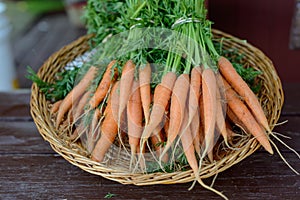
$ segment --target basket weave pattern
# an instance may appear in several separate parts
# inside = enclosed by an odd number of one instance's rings
[[[49,109],[50,102],[46,100],[44,94],[40,92],[36,84],[32,84],[31,109],[31,114],[38,129],[43,138],[48,141],[53,149],[72,164],[90,173],[102,176],[109,179],[125,184],[146,185],[183,183],[193,181],[194,177],[192,170],[167,173],[160,172],[147,174],[137,173],[129,173],[121,167],[119,162],[117,166],[107,167],[107,165],[93,161],[88,157],[85,149],[78,143],[73,143],[63,139],[57,131],[53,122],[51,119]],[[263,54],[260,50],[245,42],[232,36],[217,30],[213,30],[214,38],[230,38],[230,40],[224,40],[223,43],[224,48],[237,48],[238,52],[245,55],[245,61],[254,68],[261,70],[264,73],[258,77],[262,83],[262,87],[258,96],[266,114],[271,128],[273,128],[279,118],[284,100],[283,92],[280,80],[272,63],[268,57]],[[89,46],[88,42],[91,36],[84,36],[61,49],[50,57],[48,59],[39,70],[38,74],[41,79],[47,82],[54,81],[54,75],[68,63],[73,60],[78,56],[89,50]],[[243,143],[243,147],[239,150],[231,151],[223,158],[212,164],[208,164],[201,168],[200,174],[201,178],[207,178],[227,169],[250,155],[260,147],[256,140],[252,139]]]

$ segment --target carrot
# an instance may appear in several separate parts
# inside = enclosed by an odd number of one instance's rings
[[[69,110],[68,114],[67,115],[67,120],[70,127],[73,123],[74,119],[73,115],[74,117],[74,109],[77,103],[77,102],[73,104],[73,105]]]
[[[204,137],[205,139],[204,132],[204,115],[203,100],[203,95],[201,92],[199,99],[199,119],[200,117],[199,124],[199,133],[201,148],[203,144],[203,148],[204,146]]]
[[[89,109],[93,109],[98,106],[100,102],[104,99],[107,93],[117,74],[117,70],[112,71],[114,70],[112,68],[116,62],[116,60],[114,60],[109,63],[103,76],[95,92],[90,100],[88,104],[89,105]]]
[[[140,93],[139,83],[135,80],[133,83],[132,91],[130,95],[127,107],[127,112],[128,132],[129,142],[131,150],[132,158],[136,154],[137,150],[139,144],[143,129],[142,128],[143,115],[143,111]]]
[[[97,142],[98,134],[99,132],[97,131],[99,122],[101,115],[101,114],[100,110],[96,108],[94,111],[92,120],[89,131],[88,130],[87,137],[87,145],[86,149],[87,149],[89,153],[91,153],[94,147],[95,143],[96,140]]]
[[[240,127],[247,132],[249,132],[238,117],[236,116],[229,106],[228,106],[226,114],[230,120],[232,122],[236,125]]]
[[[202,77],[202,91],[203,105],[204,125],[205,145],[206,153],[208,153],[209,160],[212,162],[213,160],[213,152],[214,140],[214,136],[216,121],[216,104],[217,106],[216,99],[216,87],[217,89],[215,74],[213,70],[209,68],[203,70]]]
[[[79,129],[77,126],[74,131],[70,134],[70,139],[71,141],[75,140],[78,136],[79,134]]]
[[[151,136],[151,142],[156,152],[157,157],[160,157],[164,149],[164,147],[163,142],[164,144],[163,129],[159,127],[156,129],[155,129]],[[165,164],[168,160],[168,155],[166,154],[162,157],[162,160]]]
[[[225,123],[225,113],[223,111],[222,103],[223,99],[221,98],[220,89],[219,87],[222,87],[222,85],[218,85],[220,86],[216,89],[217,102],[216,100],[217,107],[216,108],[217,115],[216,116],[216,126],[218,130],[223,137],[226,144],[228,144],[228,135]]]
[[[145,120],[145,124],[148,124],[150,115],[151,94],[150,86],[151,76],[151,67],[149,63],[147,63],[145,67],[141,68],[140,67],[139,73],[140,87],[141,99],[144,115]]]
[[[200,96],[202,76],[201,78],[201,68],[199,67],[194,67],[191,72],[191,79],[189,95],[189,119],[191,119],[194,115],[194,114],[199,107],[198,104]]]
[[[83,123],[81,123],[77,126],[76,126],[75,130],[70,134],[70,140],[72,141],[76,141],[83,133],[86,129],[86,126],[85,128]]]
[[[169,114],[168,112],[164,122],[164,127],[163,128],[165,133],[167,133],[169,129]]]
[[[168,105],[168,103],[170,99],[173,87],[176,80],[176,74],[172,72],[169,72],[163,76],[161,83],[156,86],[154,93],[152,110],[150,114],[149,124],[145,126],[142,137],[144,142],[149,138],[151,134],[154,130],[161,122],[165,112],[165,110]]]
[[[218,61],[218,65],[221,73],[226,80],[233,88],[244,100],[247,104],[254,116],[261,125],[269,132],[271,132],[267,119],[263,110],[256,96],[246,83],[236,71],[229,60],[224,57],[220,57]]]
[[[198,155],[200,155],[201,140],[200,135],[200,123],[199,110],[198,108],[190,124],[190,129],[192,136],[193,140],[193,144]]]
[[[75,109],[74,114],[74,119],[75,121],[79,119],[79,118],[82,114],[84,110],[84,108],[87,104],[88,100],[90,97],[92,93],[91,91],[87,91],[82,97],[78,103]]]
[[[245,104],[239,99],[238,95],[231,87],[228,82],[224,79],[223,80],[224,84],[227,103],[229,107],[232,111],[237,117],[244,125],[248,131],[252,134],[265,149],[267,151],[271,154],[273,154],[273,151],[267,136],[265,132],[258,122],[256,120]]]
[[[230,139],[229,142],[232,142],[232,137],[236,135],[233,130],[231,124],[227,121],[225,121],[225,124],[229,139]]]
[[[50,114],[52,114],[56,113],[59,109],[60,106],[62,102],[62,100],[58,100],[60,101],[56,101],[52,106],[50,112]]]
[[[111,96],[108,101],[107,105],[105,109],[104,114],[105,117],[101,126],[101,135],[94,148],[91,154],[91,159],[98,162],[102,162],[106,153],[110,147],[113,143],[118,133],[118,126],[116,118],[118,109],[118,103],[117,101],[119,100],[118,96],[118,92],[117,90],[119,86],[120,85],[116,83],[113,87],[111,92]]]
[[[149,122],[145,127],[142,136],[140,144],[140,148],[143,149],[148,139],[151,135],[152,133],[159,125],[162,122],[165,111],[168,106],[172,91],[174,84],[176,80],[176,74],[173,72],[167,72],[162,78],[161,83],[158,84],[155,88],[153,98],[153,104],[152,109],[150,115]],[[139,157],[139,163],[143,158],[142,154],[141,153]],[[162,159],[163,155],[159,158]]]
[[[109,100],[111,104],[113,116],[116,122],[117,121],[118,121],[119,104],[120,98],[120,80],[116,81],[110,93]],[[119,129],[125,130],[125,129],[127,125],[126,120],[127,122],[126,115],[122,115],[121,118],[121,122],[122,122],[119,127]],[[107,111],[107,110],[105,110],[104,113],[105,116]]]
[[[174,86],[171,98],[170,111],[170,116],[169,129],[167,133],[167,140],[166,145],[162,154],[164,154],[171,146],[174,141],[178,135],[182,127],[183,119],[185,115],[184,113],[186,109],[186,102],[189,90],[189,75],[187,74],[181,74],[177,79]]]
[[[180,139],[182,144],[183,150],[188,162],[194,173],[196,178],[198,179],[199,177],[198,172],[199,168],[198,166],[198,162],[195,155],[195,149],[193,144],[193,140],[191,130],[190,128],[186,128],[184,127],[188,126],[188,111],[186,108],[182,129],[180,135]]]
[[[198,66],[192,69],[191,74],[191,81],[190,86],[188,103],[189,107],[188,108],[189,116],[188,125],[190,124],[191,131],[194,143],[195,148],[197,153],[200,154],[200,142],[199,127],[200,123],[199,114],[199,102],[201,86],[201,78],[202,80],[201,73],[201,68]]]
[[[72,89],[64,99],[61,104],[59,109],[58,112],[56,120],[56,126],[58,127],[62,121],[63,118],[66,112],[71,108],[73,104],[85,91],[89,85],[91,80],[92,80],[97,70],[97,68],[93,66],[91,66],[87,72],[77,85]]]
[[[193,171],[195,178],[203,187],[212,191],[218,194],[224,198],[225,199],[227,199],[223,194],[215,190],[211,187],[207,186],[201,179],[199,175],[199,166],[200,166],[201,168],[203,156],[201,159],[199,163],[199,165],[198,164],[195,154],[195,148],[194,148],[192,135],[190,131],[190,129],[186,129],[186,131],[181,133],[180,137],[183,149],[187,160],[189,164]],[[185,118],[186,120],[187,116],[187,114]],[[187,110],[186,114],[188,112]]]
[[[159,131],[154,131],[152,135],[151,136],[151,142],[153,146],[156,151],[160,151],[160,145],[161,147],[163,140],[162,142],[161,133],[162,130]],[[157,152],[158,155],[160,155],[160,152]]]
[[[120,120],[123,112],[125,110],[127,103],[129,99],[129,96],[131,92],[131,88],[134,80],[134,77],[135,65],[132,60],[128,60],[125,64],[122,70],[122,73],[120,81],[120,87],[119,91],[120,95],[119,103],[118,122],[118,124],[120,124]]]
[[[76,108],[78,107],[78,103],[79,103],[83,95],[82,95],[78,98],[76,98],[78,99],[74,101],[71,108],[69,109],[67,117],[67,121],[69,122],[69,126],[75,125],[74,124],[75,120],[76,121],[74,117],[75,116]]]

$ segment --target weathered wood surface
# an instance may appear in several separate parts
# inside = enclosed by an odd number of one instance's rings
[[[0,94],[0,189],[0,199],[103,199],[108,192],[118,195],[112,199],[172,199],[176,198],[185,199],[220,199],[220,197],[196,184],[193,190],[187,191],[192,183],[181,184],[145,186],[123,185],[86,172],[72,165],[52,150],[48,142],[44,141],[38,132],[30,115],[29,108],[30,92],[3,93]],[[236,165],[218,175],[214,187],[223,192],[231,199],[299,199],[300,193],[300,178],[288,168],[276,153],[272,156],[261,149],[252,155]],[[285,95],[285,103],[280,122],[288,120],[288,122],[275,128],[276,131],[292,138],[293,139],[282,139],[289,145],[300,152],[300,112],[299,95],[300,85],[294,84],[284,85]],[[290,164],[300,171],[299,158],[277,142],[283,154]],[[213,180],[211,178],[204,181],[208,184]]]
[[[220,199],[219,197],[197,185],[190,192],[188,189],[192,183],[167,185],[142,186],[124,185],[92,175],[77,168],[55,154],[5,154],[0,156],[1,162],[1,186],[0,190],[1,198],[6,199],[101,199],[109,192],[117,195],[115,199],[172,199],[176,198],[187,199]],[[278,156],[270,156],[265,153],[257,153],[230,169],[218,175],[214,187],[219,190],[224,192],[230,199],[296,199],[300,196],[299,189],[300,185],[299,176],[292,173],[280,159]],[[293,164],[300,162],[293,155],[287,153],[286,158]],[[213,179],[209,179],[204,181],[209,184]]]
[[[16,118],[24,120],[32,120],[30,116],[30,108],[29,104],[30,100],[30,90],[29,89],[10,93],[1,93],[0,98],[0,119],[1,121],[8,120],[16,120]]]

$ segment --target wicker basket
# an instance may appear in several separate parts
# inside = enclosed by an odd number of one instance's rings
[[[38,129],[43,138],[48,141],[53,149],[72,164],[88,172],[125,184],[145,185],[160,184],[169,184],[190,182],[194,180],[194,176],[192,170],[169,173],[164,173],[160,172],[147,174],[139,173],[129,173],[117,167],[108,167],[103,164],[95,162],[86,156],[86,152],[79,143],[71,143],[61,138],[55,128],[54,123],[50,120],[49,104],[44,95],[39,90],[35,83],[32,85],[31,108],[31,113]],[[231,40],[224,40],[222,45],[226,48],[235,48],[246,56],[245,61],[255,68],[264,72],[259,77],[262,83],[262,87],[259,94],[260,100],[265,111],[271,128],[273,128],[280,115],[284,99],[281,83],[279,78],[270,59],[263,54],[260,50],[241,40],[217,30],[213,30],[214,37],[218,38],[225,37]],[[91,36],[84,36],[61,49],[50,57],[39,70],[38,74],[42,80],[49,82],[53,80],[55,73],[57,72],[69,62],[73,60],[78,56],[81,55],[89,49],[88,41]],[[235,164],[246,158],[259,148],[260,146],[256,140],[252,139],[246,141],[241,149],[231,152],[223,158],[212,164],[207,165],[201,169],[200,174],[201,178],[207,178],[225,170]]]

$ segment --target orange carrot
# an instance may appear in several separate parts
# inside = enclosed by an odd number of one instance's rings
[[[226,129],[228,134],[229,142],[233,141],[232,140],[232,138],[235,134],[230,123],[229,123],[227,119],[225,122]]]
[[[169,113],[167,113],[167,115],[164,121],[164,127],[163,128],[165,133],[167,133],[169,129]]]
[[[86,149],[87,149],[89,153],[91,153],[94,147],[95,143],[97,140],[99,131],[97,131],[98,129],[99,120],[101,116],[101,113],[99,109],[97,108],[96,108],[93,114],[93,116],[91,124],[89,130],[87,134],[87,140],[86,145],[87,145]]]
[[[142,127],[143,115],[143,110],[141,100],[139,84],[136,80],[135,82],[134,80],[132,90],[130,95],[127,107],[127,112],[128,132],[129,142],[131,150],[132,156],[132,157],[136,154],[137,150],[139,144],[143,129]]]
[[[120,98],[120,81],[116,81],[110,93],[109,100],[111,104],[112,111],[115,121],[118,121],[119,104]],[[118,128],[124,130],[126,130],[123,128],[127,126],[126,123],[127,125],[125,118],[126,120],[126,115],[122,115],[121,117],[122,123],[121,122],[121,127]],[[104,113],[105,116],[107,111],[107,110],[105,110]]]
[[[188,125],[190,124],[191,131],[194,143],[195,148],[197,153],[200,154],[200,141],[199,128],[200,124],[199,111],[199,102],[201,86],[201,78],[202,80],[201,73],[201,68],[199,66],[192,68],[191,75],[191,81],[189,93],[189,97],[188,101],[189,101],[188,105],[189,105],[188,109],[189,115]]]
[[[120,87],[119,91],[120,95],[119,103],[118,122],[119,125],[120,123],[120,121],[122,114],[126,107],[127,103],[129,99],[129,96],[131,92],[131,88],[134,80],[134,77],[135,65],[132,60],[128,60],[125,64],[122,70],[122,73],[120,81]]]
[[[195,114],[194,115],[194,116],[190,124],[190,129],[192,136],[193,140],[193,144],[198,155],[200,155],[201,140],[200,135],[200,119],[199,114],[200,116],[199,109],[197,109]]]
[[[70,134],[70,139],[71,141],[75,140],[78,136],[79,134],[79,129],[77,126],[74,131]]]
[[[151,136],[151,142],[154,147],[154,148],[156,152],[157,157],[160,157],[164,149],[164,145],[162,144],[164,143],[163,130],[162,128],[158,127],[158,128],[154,130]],[[162,161],[166,163],[167,161],[168,163],[168,154],[166,154],[162,157]]]
[[[203,144],[203,148],[205,146],[204,143],[204,137],[205,139],[204,130],[204,113],[203,109],[204,111],[203,104],[203,95],[201,92],[199,99],[199,114],[200,118],[199,123],[199,130],[200,140],[201,148]]]
[[[67,117],[67,120],[69,124],[69,126],[72,126],[74,123],[75,118],[74,117],[75,112],[79,102],[83,95],[81,95],[75,102],[74,100],[72,107],[69,109]]]
[[[246,128],[258,141],[270,154],[273,154],[273,151],[267,136],[264,130],[263,129],[256,120],[245,104],[239,99],[238,95],[231,87],[228,82],[224,79],[223,80],[224,84],[227,103],[229,107],[232,111],[244,125]]]
[[[191,119],[194,115],[194,114],[198,108],[199,110],[199,104],[198,104],[200,96],[201,86],[202,79],[201,74],[201,68],[199,67],[194,67],[191,72],[191,79],[189,95],[189,111],[192,111],[190,112],[189,113],[189,119]]]
[[[81,122],[78,126],[77,125],[75,129],[72,133],[71,135],[70,133],[70,140],[72,141],[76,141],[78,138],[79,140],[79,138],[85,130],[84,124],[82,123]]]
[[[98,162],[102,162],[104,158],[106,153],[110,147],[113,143],[118,133],[118,125],[115,117],[116,115],[116,108],[118,111],[118,105],[116,101],[120,98],[114,96],[114,95],[118,96],[118,91],[117,91],[119,84],[115,84],[112,89],[111,93],[111,97],[109,99],[106,107],[104,113],[105,117],[101,126],[101,135],[94,148],[91,154],[91,159]]]
[[[73,123],[74,117],[73,119],[74,113],[74,107],[75,107],[77,103],[74,103],[74,104],[70,109],[67,115],[67,120],[70,127]]]
[[[188,110],[186,109],[182,128],[180,132],[180,138],[185,156],[186,156],[187,160],[195,175],[195,177],[198,177],[198,171],[199,169],[197,160],[195,154],[195,149],[193,144],[193,140],[191,130],[189,127],[187,128],[184,127],[188,126]]]
[[[162,142],[161,136],[161,132],[162,130],[156,132],[155,130],[151,136],[151,142],[153,146],[156,151],[160,151],[160,148],[159,148],[162,144],[163,140]],[[160,152],[157,152],[158,155],[160,155]]]
[[[144,115],[145,120],[145,124],[148,124],[150,115],[151,94],[150,86],[151,76],[151,67],[149,63],[148,63],[142,68],[140,68],[139,73],[140,87],[141,99]]]
[[[52,105],[50,112],[50,114],[52,114],[56,113],[59,109],[60,106],[62,102],[62,100],[60,100],[56,102]]]
[[[186,109],[186,102],[189,90],[189,75],[187,74],[181,74],[177,79],[174,86],[171,98],[170,111],[170,116],[169,129],[167,133],[167,140],[166,145],[162,154],[164,154],[171,146],[174,141],[178,135],[182,127],[183,119],[185,115],[184,113]]]
[[[117,74],[117,70],[113,70],[112,68],[116,62],[115,60],[114,60],[109,63],[103,76],[95,92],[89,102],[89,109],[93,109],[98,106],[100,102],[104,99],[107,94],[107,93]]]
[[[97,68],[93,66],[91,66],[85,75],[80,81],[68,94],[64,99],[61,104],[59,109],[58,112],[56,120],[56,126],[58,127],[62,121],[63,118],[66,112],[71,108],[73,104],[86,90],[94,76],[97,70]]]
[[[204,124],[205,146],[206,151],[204,152],[208,153],[209,160],[212,162],[213,160],[213,152],[214,140],[214,136],[216,121],[216,87],[217,89],[215,74],[213,70],[209,68],[203,70],[202,77],[202,90],[203,104]]]
[[[144,142],[149,138],[151,134],[155,129],[161,122],[165,112],[165,110],[168,105],[168,103],[170,99],[173,87],[176,80],[176,74],[172,72],[169,72],[163,76],[161,83],[156,86],[154,93],[152,110],[150,116],[149,124],[145,126],[142,137],[143,137]]]
[[[74,119],[75,121],[79,119],[79,118],[82,114],[84,110],[84,108],[87,104],[92,92],[91,91],[87,91],[82,97],[78,103],[75,109],[74,114]]]
[[[236,125],[242,128],[243,129],[245,130],[243,131],[249,132],[238,117],[234,114],[230,107],[228,106],[226,113],[227,116],[230,120],[232,122]]]
[[[269,132],[271,132],[271,130],[268,124],[268,122],[264,112],[256,96],[239,74],[236,71],[229,60],[224,57],[220,57],[218,61],[218,65],[221,73],[226,80],[233,88],[243,99],[247,104],[254,116],[261,125]]]
[[[225,123],[225,112],[224,114],[223,109],[222,102],[225,101],[221,98],[220,89],[221,85],[217,85],[220,87],[217,87],[216,92],[217,99],[216,104],[217,104],[216,111],[217,112],[216,119],[216,126],[218,130],[223,137],[226,144],[227,144],[228,139],[228,135]]]

